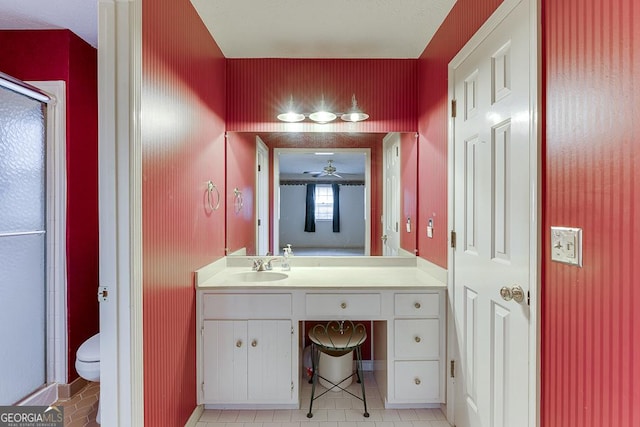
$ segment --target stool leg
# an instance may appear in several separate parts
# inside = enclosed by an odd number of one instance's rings
[[[367,408],[364,380],[362,376],[362,361],[361,348],[359,345],[356,349],[356,356],[357,360],[356,365],[356,369],[358,376],[360,380],[362,393],[362,398],[364,405],[364,412],[363,416],[367,418],[369,417],[369,414]]]
[[[309,407],[309,411],[306,418],[312,418],[313,416],[312,411],[312,407],[314,399],[316,385],[318,380],[318,368],[320,355],[320,351],[314,347],[316,346],[312,344],[312,368],[313,372],[312,377],[312,388]]]

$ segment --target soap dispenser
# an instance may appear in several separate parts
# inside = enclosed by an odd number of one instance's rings
[[[281,265],[281,267],[283,271],[290,271],[289,256],[290,258],[291,253],[291,249],[290,245],[287,245],[287,247],[283,248],[283,259]]]

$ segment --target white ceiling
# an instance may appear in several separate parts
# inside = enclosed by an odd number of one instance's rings
[[[263,0],[191,0],[196,9],[224,54],[228,58],[418,58],[455,3],[454,0]]]
[[[196,0],[191,0],[226,57],[231,58],[418,58],[433,35],[455,3],[454,0]],[[93,46],[97,47],[97,0],[0,0],[0,29],[35,29],[68,28]]]

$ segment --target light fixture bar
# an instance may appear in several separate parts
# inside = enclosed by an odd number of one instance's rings
[[[368,119],[369,115],[363,112],[358,106],[355,94],[353,94],[351,107],[346,113],[335,113],[328,110],[325,105],[324,96],[322,96],[319,109],[311,113],[301,113],[296,111],[293,104],[293,96],[291,96],[287,112],[278,114],[277,118],[282,121],[287,122],[298,122],[302,121],[307,117],[311,120],[319,124],[329,123],[339,117],[344,121],[351,122],[360,122]]]

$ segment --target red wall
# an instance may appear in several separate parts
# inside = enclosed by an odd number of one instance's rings
[[[195,12],[189,0],[143,1],[142,116],[143,194],[143,305],[145,426],[183,426],[196,406],[196,329],[194,271],[224,256],[225,204],[223,200],[218,210],[211,212],[206,203],[206,182],[210,180],[223,192],[225,185],[224,167],[225,151],[224,135],[226,83],[224,58]]]
[[[67,30],[0,31],[0,71],[22,80],[62,80],[66,81],[67,125],[67,143],[66,147],[67,175],[67,263],[68,383],[79,377],[74,366],[77,348],[89,337],[98,332],[99,311],[96,296],[98,284],[98,179],[97,90],[97,51],[74,34]]]
[[[416,131],[416,92],[417,84],[415,60],[331,59],[227,59],[228,79],[228,106],[227,129],[233,131],[279,132],[294,129],[299,132],[325,131],[330,132],[365,132]],[[305,112],[310,112],[312,107],[324,95],[326,104],[338,111],[344,111],[351,106],[351,96],[355,93],[360,107],[370,115],[369,120],[358,123],[347,123],[339,119],[329,124],[320,125],[311,123],[286,124],[277,120],[276,115],[284,110],[292,96]]]
[[[542,411],[542,427],[561,426],[640,426],[640,311],[636,310],[640,303],[640,208],[640,123],[639,119],[640,91],[638,80],[640,69],[640,8],[635,0],[545,0],[543,4],[542,26],[546,110],[543,115],[545,144],[543,254]],[[552,225],[581,227],[583,231],[583,268],[578,268],[549,261],[549,230]]]
[[[491,14],[502,1],[496,0],[458,0],[442,25],[438,30],[418,61],[418,78],[419,82],[418,101],[419,156],[418,167],[418,218],[417,231],[419,256],[447,269],[448,234],[447,215],[447,147],[448,107],[447,103],[448,91],[448,65],[450,61]],[[433,218],[434,224],[433,238],[428,238],[426,232],[428,218]]]
[[[256,145],[256,135],[252,133],[242,133],[230,132],[227,139],[226,168],[227,192],[226,197],[227,204],[226,215],[226,246],[230,253],[246,247],[246,254],[251,255],[256,254],[255,223],[255,197]],[[243,204],[241,209],[236,213],[237,206],[234,191],[237,187],[242,193]]]

